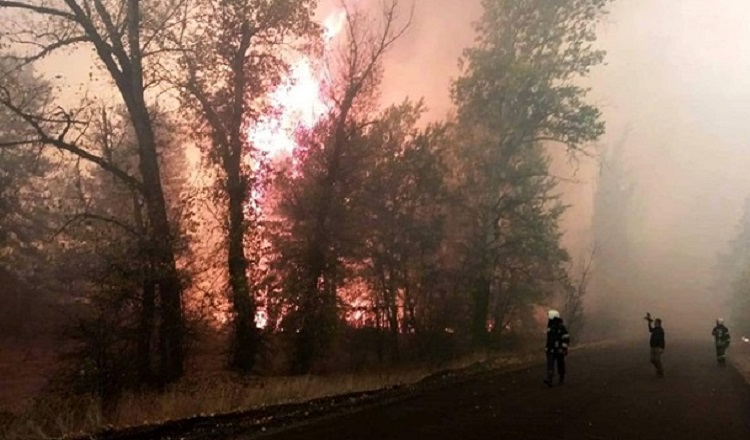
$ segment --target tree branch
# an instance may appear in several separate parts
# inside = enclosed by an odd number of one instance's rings
[[[222,139],[224,144],[229,143],[229,136],[222,120],[204,92],[199,86],[195,77],[195,69],[191,67],[190,72],[191,77],[184,86],[186,90],[198,100],[208,121],[215,133],[217,135]]]
[[[0,95],[0,104],[25,121],[36,133],[38,138],[33,140],[29,140],[27,144],[39,143],[52,146],[64,151],[67,151],[81,158],[96,164],[105,170],[111,173],[122,180],[125,184],[134,189],[142,192],[142,185],[137,179],[108,161],[101,157],[91,153],[76,145],[65,141],[64,137],[72,124],[72,120],[70,120],[61,134],[55,138],[49,135],[44,129],[36,116],[27,113],[17,106],[11,101],[9,93],[6,92],[5,96]]]
[[[110,73],[118,88],[126,101],[130,91],[126,79],[127,71],[111,45],[108,44],[100,34],[94,25],[91,19],[75,0],[64,0],[74,12],[75,16],[75,20],[83,29],[90,41],[94,46],[100,59]],[[117,57],[118,61],[114,61]]]
[[[30,145],[39,144],[38,140],[21,140],[19,141],[0,141],[0,148],[9,148],[21,146],[26,145]]]
[[[114,53],[122,70],[125,71],[130,71],[130,61],[121,40],[123,35],[122,31],[119,30],[113,21],[111,15],[103,4],[101,0],[94,0],[94,5],[97,12],[105,26]]]
[[[131,235],[135,237],[141,237],[138,230],[131,226],[117,219],[97,214],[92,213],[84,212],[75,215],[68,223],[69,226],[77,221],[89,219],[95,220],[114,225],[122,229]]]
[[[20,60],[23,62],[15,68],[23,67],[41,59],[52,53],[56,50],[79,43],[90,41],[87,36],[78,36],[60,40],[45,46],[37,53],[31,56],[25,57],[12,57]]]
[[[53,8],[16,1],[0,1],[0,8],[19,9],[32,11],[40,14],[60,17],[71,21],[78,22],[77,16],[68,12]]]

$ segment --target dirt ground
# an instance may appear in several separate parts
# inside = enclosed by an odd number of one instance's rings
[[[42,390],[57,367],[55,362],[58,351],[53,341],[25,341],[3,340],[0,343],[0,411],[14,412],[22,408]]]
[[[490,375],[442,389],[423,392],[387,405],[373,407],[345,415],[300,423],[296,427],[259,434],[240,434],[212,437],[229,439],[262,438],[275,440],[346,439],[376,440],[421,439],[557,439],[640,439],[678,439],[750,439],[750,388],[734,367],[720,367],[716,364],[711,340],[701,341],[670,341],[664,356],[666,378],[658,379],[648,361],[648,349],[645,342],[625,344],[570,354],[567,384],[549,389],[542,384],[543,369],[541,365],[510,373]]]

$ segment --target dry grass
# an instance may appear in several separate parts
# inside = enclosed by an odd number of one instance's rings
[[[182,381],[163,393],[150,392],[125,394],[114,412],[105,416],[102,412],[100,402],[92,397],[69,398],[51,395],[38,397],[19,414],[12,417],[0,408],[0,438],[11,440],[25,440],[76,437],[112,428],[116,429],[153,424],[199,416],[231,413],[287,403],[302,402],[317,398],[343,394],[376,390],[395,386],[415,383],[431,375],[448,370],[479,369],[511,369],[524,366],[541,359],[543,355],[539,349],[511,350],[501,353],[493,352],[477,353],[438,365],[415,365],[407,367],[375,370],[352,374],[244,378],[219,369],[220,361],[212,367],[205,367],[213,357],[201,359],[201,369],[195,369]],[[585,344],[589,347],[608,344],[608,342]],[[748,373],[750,379],[750,354],[747,359]]]
[[[493,368],[527,364],[539,354],[518,353],[497,355],[482,353],[464,357],[438,366],[422,366],[361,373],[324,376],[270,377],[266,378],[244,379],[226,372],[216,372],[192,376],[177,384],[165,393],[134,393],[124,395],[116,411],[106,418],[100,409],[100,402],[93,398],[64,399],[59,397],[38,399],[35,405],[13,420],[0,435],[10,440],[58,438],[96,432],[106,428],[124,428],[187,418],[195,416],[229,413],[286,403],[301,402],[317,398],[356,392],[370,391],[398,385],[411,384],[439,371],[460,369],[479,364]]]
[[[212,355],[200,359],[186,378],[163,393],[130,393],[123,396],[116,410],[105,416],[97,399],[90,397],[67,398],[53,395],[38,397],[19,414],[11,418],[0,409],[0,438],[11,440],[25,440],[76,437],[110,428],[125,428],[188,418],[196,416],[231,413],[287,403],[302,402],[317,398],[343,394],[376,390],[394,386],[415,383],[435,373],[453,370],[511,369],[524,366],[541,359],[543,355],[537,344],[526,345],[527,349],[509,350],[501,353],[493,352],[477,353],[438,365],[414,365],[407,367],[373,370],[368,372],[322,376],[268,377],[244,378],[222,370],[221,363]],[[590,347],[609,343],[585,344]],[[212,361],[216,365],[208,366]]]

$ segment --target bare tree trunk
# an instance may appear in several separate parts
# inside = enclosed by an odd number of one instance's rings
[[[251,371],[255,363],[259,340],[259,332],[255,321],[256,309],[255,301],[250,288],[247,271],[249,266],[245,253],[244,240],[245,228],[244,205],[246,201],[247,187],[238,171],[240,156],[232,157],[233,164],[227,169],[233,171],[229,176],[227,189],[229,205],[228,238],[228,270],[234,310],[234,339],[231,362],[234,367],[243,372],[247,373]]]
[[[245,205],[248,200],[248,183],[242,169],[243,151],[243,120],[245,116],[245,90],[247,86],[245,67],[246,54],[251,42],[252,33],[248,22],[243,22],[241,29],[240,42],[232,60],[233,81],[232,86],[232,106],[228,149],[223,153],[224,169],[227,175],[228,215],[228,268],[235,315],[234,330],[234,344],[232,356],[232,366],[245,373],[249,373],[254,368],[260,336],[255,320],[257,306],[251,290],[248,275],[249,264],[245,252],[244,239],[246,230]]]
[[[294,374],[304,374],[310,372],[316,359],[321,355],[326,344],[326,327],[333,324],[329,319],[331,314],[336,314],[336,310],[329,311],[325,308],[330,305],[336,306],[335,298],[331,301],[326,299],[327,289],[323,289],[327,255],[325,251],[327,240],[323,239],[324,219],[328,217],[320,211],[318,225],[318,232],[312,241],[308,251],[306,265],[308,269],[307,278],[300,309],[303,319],[296,343],[296,356]]]
[[[139,239],[139,251],[142,259],[141,292],[139,324],[137,339],[137,355],[138,376],[143,383],[149,382],[154,378],[152,369],[154,357],[152,339],[155,322],[156,304],[156,287],[153,274],[154,266],[147,241],[147,226],[144,221],[139,193],[133,191],[132,196],[134,222]],[[105,117],[103,121],[107,122]]]
[[[138,341],[138,362],[139,376],[142,381],[146,382],[153,378],[152,365],[153,361],[152,333],[155,322],[155,301],[156,287],[149,278],[143,281]]]
[[[130,90],[121,90],[138,140],[139,166],[143,182],[143,191],[150,228],[150,236],[155,266],[154,281],[158,288],[161,318],[161,325],[159,342],[162,355],[159,371],[160,380],[165,383],[179,378],[184,373],[184,344],[183,337],[184,329],[182,303],[182,292],[173,251],[173,239],[170,229],[161,179],[155,137],[144,95],[143,74],[140,44],[140,19],[139,0],[128,0],[128,41],[130,52],[130,71],[123,70],[123,81],[130,86]]]
[[[418,327],[417,323],[414,298],[412,296],[412,283],[409,274],[409,270],[404,263],[403,275],[404,273],[404,315],[402,327],[405,329],[405,332],[416,332]]]

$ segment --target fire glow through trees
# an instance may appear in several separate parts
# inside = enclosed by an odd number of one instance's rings
[[[252,146],[273,160],[285,157],[291,157],[297,145],[296,135],[298,130],[312,128],[325,115],[332,110],[331,99],[327,96],[326,91],[331,83],[330,73],[326,58],[333,49],[333,43],[340,34],[346,24],[347,12],[344,8],[337,8],[323,20],[323,35],[324,50],[321,58],[317,59],[304,55],[292,63],[288,76],[282,80],[281,85],[270,96],[271,105],[274,110],[249,128],[248,139]],[[268,214],[263,210],[262,201],[255,203],[263,197],[254,190],[254,196],[247,207],[261,217]],[[255,319],[256,325],[260,328],[265,328],[268,324],[268,315],[261,301]],[[219,320],[223,323],[227,322],[228,316],[221,316]]]
[[[12,40],[0,48],[0,129],[1,164],[6,200],[0,215],[12,228],[0,245],[0,276],[12,291],[0,297],[1,325],[10,337],[25,336],[36,345],[39,332],[48,332],[43,344],[72,350],[70,370],[86,369],[69,384],[93,397],[75,400],[73,435],[84,435],[75,414],[89,414],[89,402],[102,403],[102,421],[121,420],[119,399],[127,392],[147,398],[181,379],[213,378],[219,355],[243,387],[247,376],[331,374],[377,365],[387,368],[449,359],[538,330],[537,307],[558,306],[572,329],[582,323],[586,280],[565,240],[584,247],[608,226],[609,217],[626,218],[631,205],[625,196],[602,214],[596,199],[588,200],[592,227],[567,235],[566,201],[557,154],[587,154],[604,131],[603,113],[586,99],[589,68],[602,64],[603,53],[594,46],[599,17],[606,15],[606,0],[536,3],[491,1],[423,9],[410,0],[338,0],[163,2],[98,2],[90,14],[69,1],[0,1],[0,33]],[[484,9],[474,27],[456,22]],[[81,78],[64,70],[75,63]],[[448,67],[447,59],[456,57],[461,67]]]
[[[331,110],[331,103],[325,92],[331,80],[325,58],[332,48],[332,43],[341,32],[346,22],[347,11],[341,8],[329,14],[323,22],[325,50],[322,59],[313,59],[308,56],[303,56],[292,64],[288,77],[283,80],[280,87],[271,95],[271,104],[275,111],[250,128],[249,139],[252,145],[272,158],[291,154],[296,147],[295,133],[299,128],[312,128],[321,117]]]

